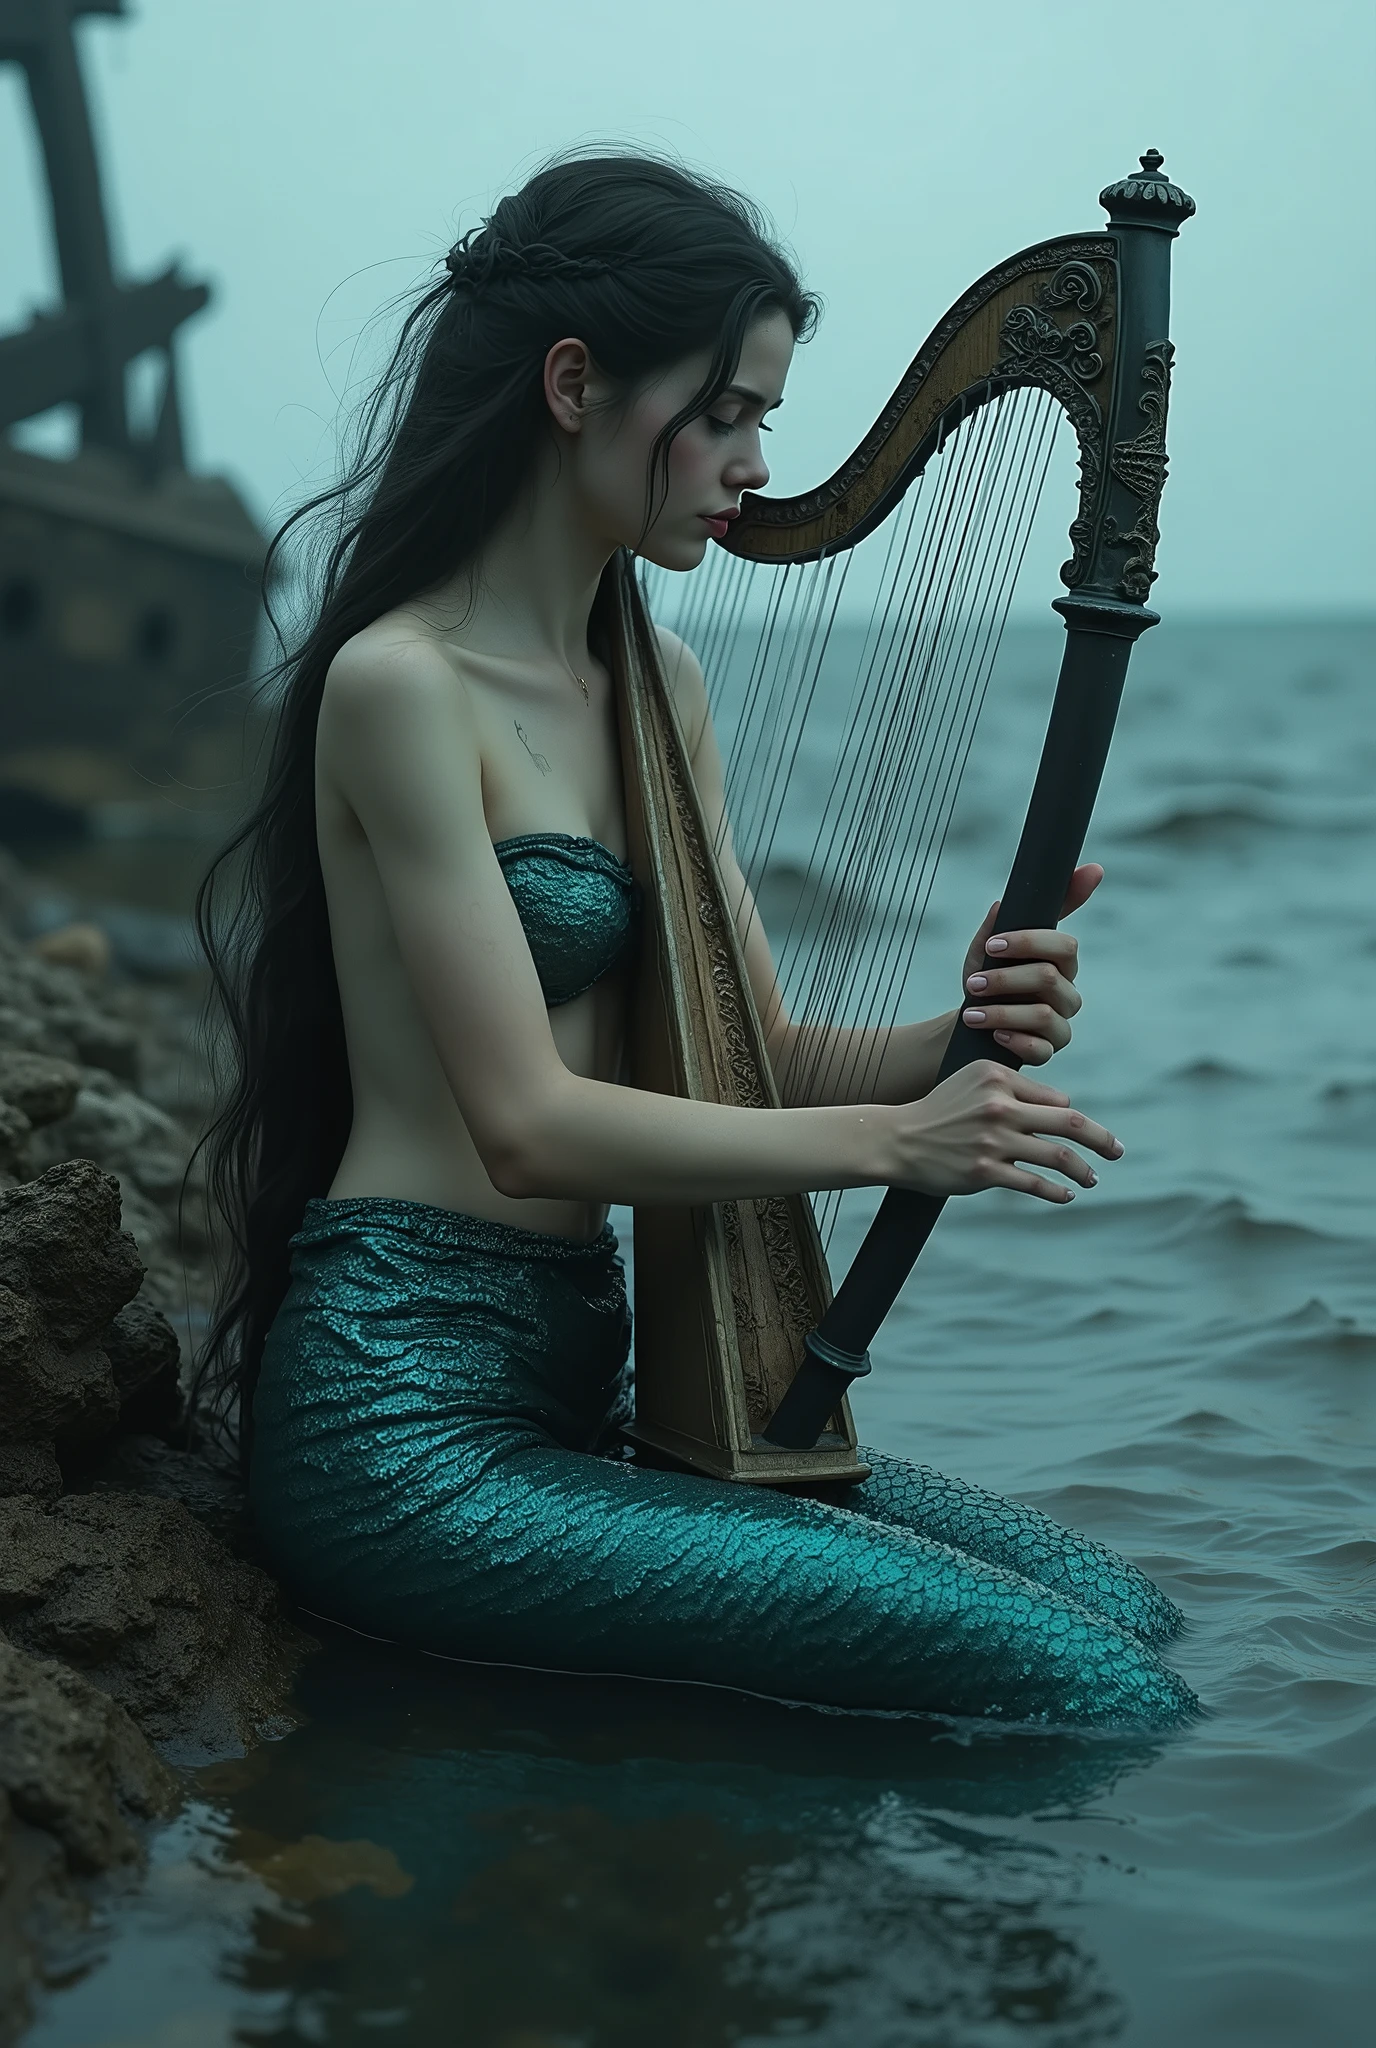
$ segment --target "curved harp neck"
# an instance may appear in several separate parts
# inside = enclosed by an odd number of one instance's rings
[[[980,277],[936,324],[861,443],[823,484],[789,498],[749,495],[724,548],[750,560],[781,563],[811,560],[853,546],[891,513],[911,483],[968,415],[1008,390],[1034,386],[1049,392],[1073,422],[1080,449],[1080,501],[1062,581],[1091,602],[1141,605],[1155,576],[1156,512],[1166,471],[1165,424],[1169,377],[1169,244],[1195,203],[1161,174],[1161,157],[1150,150],[1134,175],[1106,188],[1100,199],[1111,217],[1105,232],[1055,238],[1020,252]]]

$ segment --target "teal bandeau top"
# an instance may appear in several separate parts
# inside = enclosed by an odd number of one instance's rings
[[[493,844],[528,941],[547,1006],[556,1008],[584,993],[621,961],[635,939],[640,909],[640,892],[629,867],[598,840],[557,832],[518,835]]]

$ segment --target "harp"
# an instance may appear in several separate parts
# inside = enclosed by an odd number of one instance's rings
[[[781,815],[813,817],[812,849],[778,957],[792,1014],[807,1021],[847,1018],[871,1052],[891,1025],[1058,429],[1074,433],[1079,485],[1056,609],[1066,627],[1058,684],[999,921],[1010,927],[1054,925],[1092,813],[1134,641],[1150,625],[1172,347],[1168,337],[1170,244],[1195,206],[1149,151],[1137,172],[1102,192],[1107,229],[1041,242],[989,270],[939,321],[856,451],[819,487],[785,499],[749,496],[729,536],[686,584],[675,618],[651,589],[659,617],[695,647],[712,686],[731,681],[728,811],[746,878],[763,873]],[[813,1202],[806,1195],[636,1212],[636,1438],[659,1453],[717,1477],[782,1485],[862,1479],[847,1393],[944,1205],[914,1192],[890,1189],[834,1297]],[[631,853],[650,908],[632,1024],[631,1079],[642,1086],[749,1107],[780,1102],[743,963],[735,916],[697,796],[642,592],[624,563],[616,575],[614,648]],[[806,719],[837,685],[834,639],[843,589],[864,556],[869,615],[839,683],[848,698],[826,774],[799,771]],[[957,1021],[940,1068],[941,1079],[975,1058],[1015,1059]],[[855,964],[863,920],[890,933],[889,957]]]

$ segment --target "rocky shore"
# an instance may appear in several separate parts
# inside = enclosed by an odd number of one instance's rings
[[[254,1555],[239,1483],[186,1416],[189,1361],[209,1313],[212,1256],[203,1185],[186,1169],[210,1098],[207,1069],[195,1046],[200,992],[186,972],[139,981],[120,974],[96,925],[26,937],[24,872],[0,856],[0,2045],[21,2037],[37,1990],[113,1886],[137,1881],[149,1829],[180,1803],[179,1768],[236,1753],[284,1726],[292,1674],[310,1644]]]

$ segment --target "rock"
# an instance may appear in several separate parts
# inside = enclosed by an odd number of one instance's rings
[[[115,1380],[123,1403],[157,1379],[170,1376],[175,1383],[180,1365],[180,1346],[175,1332],[163,1314],[136,1298],[123,1306],[104,1333],[103,1346],[110,1360]]]
[[[45,1498],[56,1498],[62,1490],[62,1475],[52,1442],[0,1443],[0,1497],[22,1494]]]
[[[186,1135],[172,1117],[106,1073],[91,1070],[80,1078],[80,1087],[61,1122],[43,1133],[44,1165],[59,1158],[88,1157],[133,1183],[156,1201],[176,1195],[185,1169],[187,1146]],[[4,1093],[3,1069],[0,1065],[0,1094]]]
[[[0,1045],[7,1049],[24,1049],[43,1055],[48,1036],[42,1018],[5,1001],[0,996]]]
[[[137,1080],[140,1064],[140,1035],[134,1024],[121,1014],[113,995],[105,998],[77,968],[46,961],[5,934],[0,942],[0,1023],[11,1013],[39,1021],[39,1043],[45,1050],[114,1072],[127,1080]],[[21,1042],[34,1042],[26,1033]]]
[[[121,1230],[120,1184],[90,1160],[76,1159],[50,1169],[35,1180],[0,1193],[0,1284],[30,1296],[43,1312],[51,1338],[60,1349],[71,1350],[98,1337],[121,1308],[138,1292],[144,1270],[132,1237]]]
[[[40,1164],[78,1157],[92,1158],[156,1204],[175,1203],[184,1177],[189,1146],[184,1132],[172,1117],[105,1073],[90,1071],[83,1077],[80,1090],[67,1117],[44,1132],[34,1156]]]
[[[81,1070],[71,1062],[8,1046],[0,1048],[0,1097],[21,1111],[34,1127],[45,1126],[69,1115],[76,1101],[81,1082]]]
[[[0,1780],[15,1815],[49,1832],[60,1842],[70,1870],[90,1874],[136,1858],[141,1847],[130,1818],[149,1819],[172,1812],[179,1803],[178,1782],[127,1713],[107,1693],[64,1665],[29,1655],[0,1639]]]
[[[234,1557],[177,1501],[106,1491],[65,1497],[50,1504],[20,1497],[0,1501],[0,1622],[18,1647],[76,1665],[127,1710],[150,1739],[176,1744],[183,1756],[209,1756],[240,1748],[282,1717],[295,1666],[312,1641],[284,1617],[277,1588],[262,1571]]]
[[[66,1353],[53,1344],[43,1312],[30,1297],[0,1283],[0,1440],[15,1444],[57,1441],[68,1447],[93,1442],[109,1432],[118,1420],[121,1402],[107,1354],[92,1345]]]
[[[69,1949],[80,1937],[89,1911],[70,1875],[60,1844],[47,1832],[30,1826],[15,1815],[7,1795],[0,1786],[0,2044],[7,2048],[19,2041],[32,2017],[33,1989],[48,1973],[45,1963],[55,1950]]]
[[[129,1873],[142,1861],[142,1823],[172,1812],[181,1797],[176,1780],[120,1706],[78,1674],[52,1662],[29,1657],[0,1638],[0,2043],[17,2043],[32,2016],[33,1991],[64,1952],[70,1956],[90,1917],[89,1876]]]
[[[34,1126],[24,1112],[8,1101],[0,1098],[0,1172],[22,1176],[27,1162],[27,1142]]]
[[[73,967],[92,980],[100,981],[108,974],[112,960],[111,940],[98,924],[77,921],[63,925],[33,940],[32,949],[39,958],[53,964]]]
[[[15,1443],[53,1441],[65,1451],[94,1442],[117,1426],[122,1404],[130,1403],[130,1423],[140,1428],[174,1427],[180,1411],[177,1338],[168,1324],[149,1305],[127,1306],[142,1281],[144,1270],[131,1238],[120,1230],[119,1184],[88,1161],[72,1161],[0,1196],[0,1437]]]
[[[210,1465],[203,1456],[171,1446],[155,1435],[117,1435],[98,1468],[92,1487],[93,1492],[130,1492],[179,1500],[190,1514],[239,1556],[256,1556],[260,1545],[249,1512],[246,1490],[238,1480]]]
[[[180,1383],[181,1348],[176,1332],[163,1313],[147,1302],[137,1298],[122,1308],[102,1337],[102,1347],[109,1359],[120,1402],[120,1428],[140,1434],[170,1435],[182,1420],[183,1406]]]
[[[132,1024],[84,1007],[58,1020],[67,1031],[80,1060],[92,1067],[105,1070],[120,1079],[136,1085],[141,1077],[142,1058],[139,1034]]]

